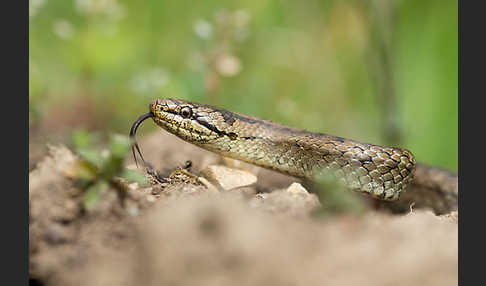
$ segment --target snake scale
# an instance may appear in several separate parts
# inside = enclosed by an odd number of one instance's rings
[[[411,152],[405,149],[369,144],[326,134],[316,133],[281,125],[267,120],[240,114],[203,104],[175,99],[166,98],[153,100],[149,106],[150,112],[143,115],[133,124],[130,135],[134,139],[137,127],[147,118],[152,118],[157,125],[188,142],[215,153],[300,178],[311,179],[320,174],[330,174],[349,189],[363,193],[380,200],[391,201],[399,199],[401,194],[414,182],[414,174],[428,172],[433,179],[435,172],[439,172],[439,179],[434,183],[440,185],[447,175],[440,176],[442,171],[429,168],[417,163]],[[133,151],[135,158],[135,147],[143,160],[138,144],[134,140]],[[457,193],[457,186],[446,186],[446,188],[455,188]],[[426,178],[424,184],[430,183]]]

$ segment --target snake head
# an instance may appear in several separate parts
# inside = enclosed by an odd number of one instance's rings
[[[220,111],[215,108],[207,105],[169,98],[164,99],[157,99],[151,102],[149,107],[155,123],[164,129],[185,140],[195,143],[205,143],[226,136],[233,138],[237,135],[226,131],[230,127]]]

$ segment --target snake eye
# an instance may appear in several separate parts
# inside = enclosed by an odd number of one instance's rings
[[[191,117],[192,115],[192,109],[189,107],[184,107],[182,108],[180,113],[182,117],[186,119]]]

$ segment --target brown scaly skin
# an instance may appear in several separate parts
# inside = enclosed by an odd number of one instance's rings
[[[350,188],[383,200],[398,200],[391,204],[385,204],[386,208],[401,212],[409,210],[412,205],[417,208],[425,207],[432,208],[436,214],[443,214],[458,209],[458,178],[456,174],[437,168],[415,163],[413,156],[408,151],[395,148],[387,148],[358,142],[324,134],[318,134],[284,126],[268,121],[223,110],[206,105],[171,99],[159,99],[150,103],[150,112],[141,116],[134,124],[129,135],[134,139],[137,127],[147,118],[152,118],[159,125],[170,132],[189,142],[214,152],[302,178],[310,178],[317,172],[333,174]],[[135,149],[141,154],[135,140],[133,148],[135,157]],[[397,175],[402,176],[401,185]],[[398,201],[399,193],[404,193]]]
[[[410,205],[414,208],[430,208],[437,214],[445,214],[458,209],[458,179],[457,175],[449,171],[421,164],[417,164],[414,179],[402,196],[399,201],[386,207],[399,212],[405,212],[410,210]]]
[[[400,195],[413,180],[416,164],[413,155],[407,150],[368,144],[325,134],[314,133],[277,124],[270,121],[231,112],[202,104],[173,99],[158,99],[149,104],[154,122],[164,129],[193,144],[216,153],[301,178],[311,179],[317,174],[332,174],[349,189],[361,192],[381,200],[393,201],[398,199]]]

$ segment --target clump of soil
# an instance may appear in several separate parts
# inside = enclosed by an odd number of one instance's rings
[[[49,147],[49,153],[30,173],[29,199],[30,211],[30,278],[43,285],[324,285],[457,285],[457,245],[458,239],[457,212],[438,217],[429,211],[413,211],[407,214],[395,215],[370,209],[363,215],[314,215],[321,205],[316,195],[308,193],[299,185],[290,186],[299,180],[250,166],[245,167],[257,174],[257,184],[228,190],[208,187],[209,183],[196,179],[181,179],[180,175],[170,177],[171,171],[188,160],[193,161],[192,173],[196,174],[209,165],[222,163],[218,156],[183,142],[171,135],[158,133],[139,142],[145,156],[165,176],[169,176],[168,183],[153,186],[123,183],[126,187],[105,192],[99,204],[88,210],[83,207],[83,191],[69,175],[69,171],[78,158],[68,149],[61,146]],[[133,161],[127,158],[127,165],[132,168]]]

